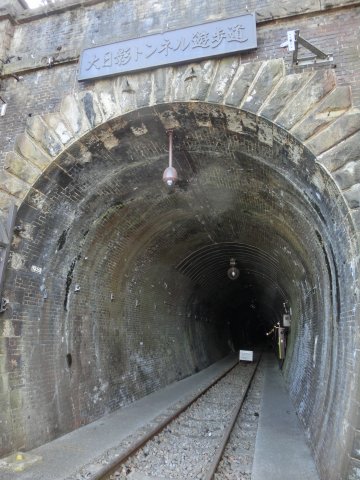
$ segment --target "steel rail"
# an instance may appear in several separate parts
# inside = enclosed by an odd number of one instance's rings
[[[109,480],[110,476],[117,471],[122,464],[139,450],[150,440],[163,430],[166,426],[172,422],[194,403],[205,393],[212,387],[237,367],[238,363],[236,360],[236,364],[229,368],[208,385],[202,389],[193,397],[187,401],[174,413],[170,415],[129,446],[118,456],[111,462],[103,467],[89,478],[89,480]]]
[[[261,354],[258,359],[253,372],[249,380],[246,388],[241,397],[240,401],[234,408],[228,425],[224,432],[221,443],[216,450],[213,456],[213,460],[210,465],[207,472],[203,478],[203,480],[212,480],[215,474],[222,457],[232,431],[239,414],[251,385],[259,364],[261,358]]]

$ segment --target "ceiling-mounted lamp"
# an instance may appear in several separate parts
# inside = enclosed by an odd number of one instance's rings
[[[227,272],[228,277],[232,280],[236,280],[239,276],[239,270],[236,266],[236,262],[235,258],[230,258],[230,267]]]
[[[173,135],[173,131],[168,129],[167,133],[169,137],[169,165],[165,170],[163,174],[163,180],[167,185],[168,187],[172,187],[176,182],[178,178],[177,172],[175,168],[172,165],[172,159],[173,141],[172,143]]]

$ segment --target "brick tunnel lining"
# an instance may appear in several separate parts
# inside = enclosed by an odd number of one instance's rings
[[[237,133],[227,130],[226,112],[210,111],[211,125],[199,127],[191,108],[180,107],[170,113],[181,125],[174,132],[174,157],[181,181],[171,194],[161,184],[161,176],[167,162],[167,137],[158,112],[150,109],[129,116],[128,122],[114,121],[94,131],[72,146],[45,172],[21,207],[19,217],[26,231],[16,239],[8,285],[16,284],[15,292],[11,293],[14,317],[22,318],[24,360],[22,374],[30,388],[25,392],[24,439],[28,448],[60,435],[206,366],[226,354],[232,342],[238,348],[243,341],[242,315],[246,310],[246,323],[256,322],[262,327],[254,332],[262,334],[281,314],[284,301],[292,308],[293,319],[285,368],[289,388],[317,455],[325,449],[336,450],[334,439],[348,406],[340,391],[347,386],[344,348],[339,338],[346,328],[345,312],[351,309],[340,289],[341,279],[346,279],[351,291],[351,243],[338,194],[309,152],[303,149],[297,164],[291,161],[289,152],[297,142],[288,138],[270,148],[247,130]],[[240,282],[230,282],[226,276],[231,247],[239,254]],[[209,248],[209,262],[191,260],[191,254]],[[180,266],[190,258],[189,266],[199,275],[191,277]],[[43,275],[28,274],[33,264],[43,268]],[[220,261],[210,249],[222,244]],[[33,421],[41,413],[47,423]],[[273,260],[266,269],[265,255]],[[255,305],[258,319],[250,305]]]
[[[290,312],[290,308],[287,296],[277,280],[280,276],[278,259],[259,249],[249,245],[232,242],[222,242],[206,246],[194,252],[176,266],[177,270],[190,278],[195,285],[202,289],[202,301],[213,314],[215,321],[228,327],[229,342],[233,349],[260,349],[264,347],[267,332],[271,330],[274,325],[282,321],[282,313]],[[230,267],[230,260],[234,260],[240,276],[232,280],[227,273]]]

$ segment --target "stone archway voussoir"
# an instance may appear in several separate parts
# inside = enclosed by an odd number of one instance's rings
[[[31,186],[15,176],[5,170],[2,174],[1,185],[0,207],[3,211],[7,211],[11,203],[15,203],[18,207],[19,206],[31,187]]]
[[[280,113],[294,98],[294,92],[297,92],[301,90],[314,74],[311,70],[303,73],[292,74],[284,76],[270,95],[258,112],[258,114],[271,121],[274,121]]]
[[[16,177],[23,182],[29,185],[33,185],[40,176],[42,174],[42,170],[35,165],[31,163],[15,152],[9,152],[6,157],[4,169],[11,175]]]
[[[91,126],[84,111],[82,111],[82,105],[75,96],[71,95],[67,95],[63,100],[60,107],[60,114],[62,118],[64,123],[68,128],[71,133],[72,131],[73,140],[77,140],[79,138],[91,129]]]
[[[253,82],[239,107],[255,114],[259,112],[263,105],[285,75],[285,67],[283,59],[277,59],[263,62]]]
[[[118,114],[118,108],[114,88],[114,80],[101,80],[94,85],[94,91],[96,94],[98,103],[101,109],[103,116],[105,122],[117,116]]]
[[[289,132],[302,142],[308,141],[313,136],[322,131],[344,114],[351,108],[351,91],[349,86],[340,86],[333,90],[322,100],[299,122]]]
[[[333,147],[337,144],[345,140],[350,137],[355,133],[360,130],[360,110],[353,108],[336,120],[325,129],[324,129],[318,134],[306,141],[305,144],[317,157]]]
[[[239,57],[232,56],[217,60],[208,60],[198,64],[162,68],[151,71],[99,81],[90,89],[64,97],[59,112],[30,118],[26,131],[16,139],[15,151],[7,155],[7,170],[1,191],[22,199],[44,170],[71,144],[96,127],[110,120],[140,108],[168,103],[202,101],[241,108],[240,116],[236,113],[230,121],[229,129],[240,132],[248,119],[250,128],[254,121],[246,115],[246,111],[271,121],[288,131],[306,145],[315,155],[324,158],[324,153],[353,135],[359,130],[360,112],[351,108],[350,87],[336,87],[335,73],[331,70],[286,75],[283,59],[241,64]],[[348,193],[344,195],[352,208],[357,208],[358,182],[354,175],[354,182],[348,186]],[[159,116],[165,128],[176,128],[175,117],[160,111]],[[269,125],[268,131],[260,132],[262,142],[272,145],[272,129]]]
[[[45,122],[41,116],[36,116],[29,119],[26,131],[33,140],[41,146],[41,147],[50,157],[55,158],[63,150],[63,146],[57,138],[56,134],[52,130]]]
[[[52,157],[45,152],[38,143],[33,140],[27,133],[18,136],[16,140],[16,145],[15,150],[20,156],[24,158],[24,161],[28,161],[42,171],[46,169],[52,161]]]

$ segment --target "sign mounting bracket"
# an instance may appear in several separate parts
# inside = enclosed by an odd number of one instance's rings
[[[282,47],[287,46],[289,52],[293,52],[293,56],[292,61],[293,65],[302,66],[312,65],[315,64],[333,62],[333,55],[325,53],[311,43],[300,36],[299,30],[287,31],[287,41],[281,45]],[[298,53],[299,45],[301,45],[305,48],[312,53],[312,55],[298,58]]]

